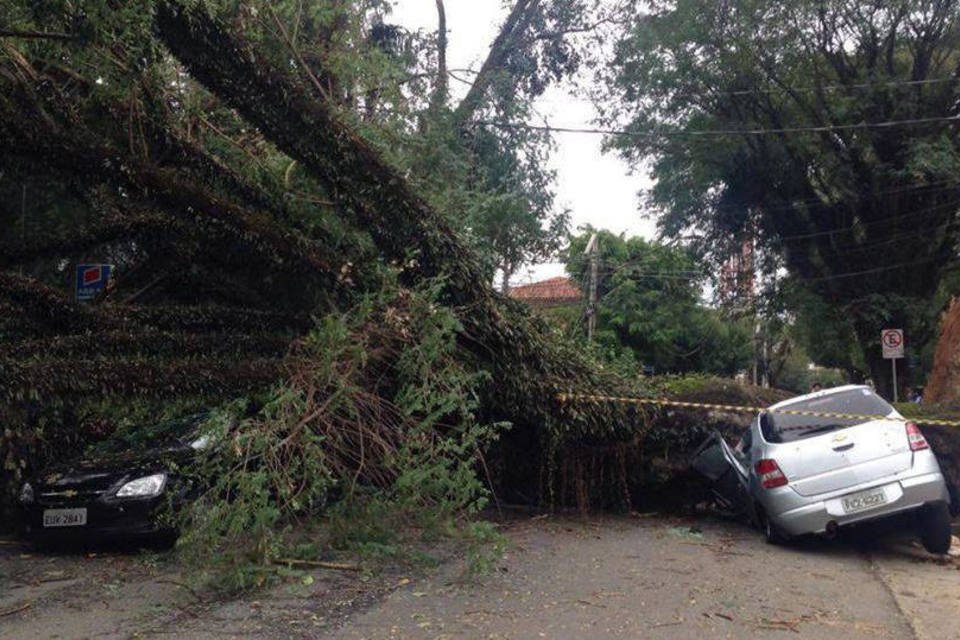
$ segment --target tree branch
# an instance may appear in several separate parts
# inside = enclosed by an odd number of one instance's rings
[[[74,40],[78,37],[74,34],[55,32],[26,31],[0,29],[0,38],[35,39],[66,40]]]

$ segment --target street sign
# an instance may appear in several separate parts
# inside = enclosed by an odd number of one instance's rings
[[[899,359],[905,357],[904,342],[904,337],[903,330],[899,329],[884,329],[881,335],[881,341],[883,353],[883,358],[888,359]]]
[[[904,334],[902,329],[884,329],[881,334],[881,342],[883,354],[883,358],[891,360],[892,366],[892,394],[894,402],[898,401],[897,365],[897,359],[904,358]]]
[[[94,300],[98,294],[102,292],[106,287],[112,271],[113,266],[108,264],[78,264],[76,268],[76,300],[79,302],[88,302]]]

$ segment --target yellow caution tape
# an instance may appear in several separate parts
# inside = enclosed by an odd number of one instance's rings
[[[784,409],[770,409],[763,407],[690,402],[672,400],[661,398],[643,398],[586,394],[561,393],[557,395],[558,402],[567,403],[580,401],[595,402],[608,402],[624,404],[661,406],[742,413],[752,413],[767,412],[786,415],[833,418],[855,420],[877,420],[904,421],[933,426],[960,427],[960,421],[919,418],[891,418],[883,415],[853,414]]]

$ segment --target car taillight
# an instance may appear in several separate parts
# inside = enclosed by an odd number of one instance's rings
[[[906,425],[906,432],[910,448],[913,451],[917,451],[929,449],[929,445],[919,428],[915,423],[909,422]]]
[[[761,481],[762,486],[766,489],[776,488],[788,484],[788,479],[780,469],[775,460],[769,459],[762,459],[757,462],[755,466],[755,470]]]

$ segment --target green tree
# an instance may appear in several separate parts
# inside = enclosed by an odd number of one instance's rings
[[[419,125],[435,121],[416,66],[421,39],[384,23],[383,3],[328,0],[319,3],[162,0],[29,3],[0,0],[0,154],[4,195],[44,190],[25,207],[5,204],[2,219],[28,222],[0,238],[0,353],[1,483],[11,489],[40,435],[75,443],[84,419],[136,404],[202,405],[269,389],[283,378],[320,402],[316,387],[291,372],[291,353],[315,323],[359,304],[378,306],[381,319],[362,328],[375,355],[395,364],[412,346],[403,328],[411,289],[422,283],[432,291],[427,318],[457,317],[448,337],[459,358],[484,381],[475,414],[486,423],[509,421],[515,425],[499,454],[522,456],[523,465],[502,464],[525,482],[559,472],[556,457],[575,453],[581,436],[593,433],[616,439],[611,454],[636,443],[630,436],[645,418],[621,406],[601,406],[588,413],[570,411],[556,400],[572,379],[585,389],[637,393],[632,384],[599,367],[586,354],[544,332],[544,323],[492,291],[488,268],[464,240],[463,208],[433,206],[449,192],[469,202],[493,170],[475,170],[470,135],[484,128],[477,109],[468,109],[451,157],[464,189],[419,189],[408,180],[416,143],[442,128]],[[97,304],[79,305],[67,298],[58,266],[86,256],[122,263],[112,289]],[[376,407],[396,405],[397,379],[385,364],[357,400],[370,410],[350,412],[373,428],[390,428]],[[295,419],[277,446],[295,445],[321,426],[309,412]],[[418,407],[432,423],[463,408],[455,403],[448,409]],[[519,194],[507,155],[499,174]],[[553,35],[526,31],[525,41],[537,47]],[[378,297],[385,283],[397,282],[395,300]],[[497,73],[479,94],[486,105]],[[253,438],[273,436],[253,428]],[[529,0],[517,6],[548,7]]]
[[[956,2],[862,2],[858,0],[800,0],[796,2],[675,0],[651,2],[649,12],[636,17],[622,35],[612,65],[603,74],[611,118],[629,131],[610,142],[632,162],[652,157],[656,183],[648,202],[660,212],[660,228],[669,237],[692,236],[698,254],[719,264],[746,235],[759,242],[769,274],[785,266],[792,280],[833,309],[817,318],[832,325],[831,332],[853,336],[872,377],[889,390],[889,368],[880,355],[879,332],[884,325],[903,327],[918,345],[931,337],[935,312],[928,305],[946,270],[955,263],[960,199],[960,136],[953,120],[960,116],[956,70],[960,49],[960,5]],[[858,360],[837,352],[836,363],[851,369]]]
[[[596,231],[600,248],[598,295],[598,344],[608,359],[632,362],[653,367],[661,373],[703,372],[730,375],[747,368],[752,354],[751,334],[747,326],[723,317],[718,310],[706,308],[702,303],[700,282],[705,279],[692,254],[685,250],[634,237],[629,238],[606,231]],[[589,228],[571,240],[566,254],[567,270],[587,291],[590,277],[589,259],[582,253],[595,230]]]

